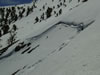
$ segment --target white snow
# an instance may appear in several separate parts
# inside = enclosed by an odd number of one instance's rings
[[[71,4],[67,2],[65,3],[69,6],[65,7],[60,7],[64,10],[63,11],[62,15],[55,17],[55,15],[53,15],[50,18],[39,23],[34,24],[34,19],[37,15],[41,15],[44,11],[39,12],[38,9],[40,9],[42,4],[45,4],[47,1],[47,6],[51,6],[51,8],[54,4],[55,6],[59,3],[58,0],[54,0],[54,3],[51,2],[51,0],[41,0],[37,2],[37,5],[38,7],[35,12],[34,12],[27,17],[24,18],[16,22],[17,25],[19,29],[17,32],[17,39],[20,39],[20,41],[12,46],[1,56],[0,57],[2,57],[8,54],[13,51],[18,44],[18,43],[23,41],[27,44],[29,42],[32,44],[28,47],[26,47],[26,46],[19,51],[17,52],[15,52],[10,56],[1,60],[0,61],[0,75],[100,75],[100,32],[99,34],[100,28],[100,24],[99,26],[100,18],[100,11],[99,6],[100,6],[99,2],[100,2],[99,0],[90,0],[84,3],[80,2],[79,4],[77,0],[72,0]],[[67,24],[57,24],[60,22],[70,23],[70,24],[74,22],[74,23],[78,25],[78,24],[82,23],[85,25],[89,24],[92,21],[94,21],[91,25],[79,33],[77,31],[77,27],[74,27]],[[30,47],[30,49],[23,54],[20,54],[24,51]],[[8,34],[2,37],[4,39],[7,39],[4,37],[8,36]],[[32,49],[34,49],[31,53],[27,53]],[[16,72],[16,74],[12,74],[15,72]],[[72,9],[72,10],[69,9],[73,8]]]

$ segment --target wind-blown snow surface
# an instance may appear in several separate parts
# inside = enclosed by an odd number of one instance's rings
[[[70,3],[68,7],[64,8],[65,7],[61,7],[64,9],[62,15],[58,17],[55,17],[53,16],[49,19],[40,23],[35,24],[33,27],[34,30],[32,31],[28,31],[29,35],[24,35],[17,38],[23,39],[25,43],[30,42],[31,44],[30,46],[26,47],[26,46],[18,52],[13,54],[7,58],[0,60],[0,75],[100,75],[100,45],[99,47],[100,43],[100,32],[99,34],[100,28],[100,24],[99,26],[100,18],[100,11],[99,6],[100,6],[99,2],[100,2],[99,0],[90,0],[87,2],[82,4],[80,3],[78,4],[77,0],[75,0]],[[26,29],[30,29],[29,30],[32,28],[32,23],[31,25],[32,19],[31,21],[33,13],[29,17],[22,19],[22,23],[18,22],[18,20],[16,24],[19,24],[19,28],[23,27],[25,25],[25,27],[24,28],[19,30],[18,36],[22,34]],[[83,23],[86,25],[90,23],[92,21],[96,21],[93,23],[87,28],[78,34],[77,29],[76,27],[72,25],[73,26],[66,25],[73,22],[76,24]],[[16,47],[17,43],[16,44],[9,48],[7,52],[3,55],[5,55],[10,52]],[[66,23],[68,23],[66,24],[58,24],[60,21]],[[57,3],[58,0],[55,0],[55,3],[53,4]],[[51,3],[50,1],[48,6],[52,4]],[[29,26],[26,25],[27,23],[28,21]],[[70,8],[73,8],[71,11]],[[42,4],[41,2],[39,5]],[[35,38],[33,37],[36,36]],[[21,27],[20,25],[21,23]]]

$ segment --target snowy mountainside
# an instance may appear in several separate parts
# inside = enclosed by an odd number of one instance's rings
[[[90,0],[86,2],[82,2],[79,0],[67,0],[64,4],[59,7],[59,1],[57,0],[40,0],[36,3],[37,7],[31,14],[26,17],[22,18],[22,19],[15,22],[18,28],[16,36],[19,41],[15,43],[8,48],[6,52],[3,53],[0,57],[0,74],[3,75],[52,75],[95,75],[93,74],[98,75],[100,74],[99,69],[100,71],[99,61],[100,57],[99,52],[99,40],[100,42],[99,36],[100,36],[98,32],[100,27],[99,24],[100,17],[99,0]],[[41,22],[41,18],[36,24],[35,21],[36,16],[40,17],[42,13],[47,11],[48,7],[54,7],[50,17],[46,19],[47,15],[45,13],[44,18]],[[45,9],[43,11],[41,7],[42,3],[47,5]],[[1,37],[2,39],[6,39],[9,35],[7,34]],[[60,15],[59,12],[60,9],[62,9],[62,13]],[[56,14],[52,13],[56,10]],[[97,5],[93,6],[94,2]],[[91,11],[90,13],[88,12]],[[12,26],[13,22],[11,25]]]
[[[18,19],[18,21],[16,21],[16,22],[11,24],[10,27],[11,30],[13,25],[14,24],[16,24],[18,29],[16,32],[17,33],[16,38],[17,36],[16,40],[25,39],[26,36],[26,38],[29,37],[29,34],[36,36],[37,35],[44,31],[51,26],[59,22],[61,19],[62,18],[61,15],[60,16],[56,16],[59,15],[59,12],[57,12],[61,9],[65,10],[65,8],[67,8],[66,13],[69,9],[70,11],[70,8],[74,8],[77,4],[78,6],[78,1],[76,0],[77,1],[72,1],[72,3],[70,3],[70,5],[68,5],[69,3],[67,1],[64,3],[63,1],[59,2],[58,0],[55,0],[53,3],[52,0],[48,1],[44,0],[45,1],[37,1],[35,4],[35,6],[38,8],[33,9],[33,13],[32,13],[26,17],[22,18],[23,19]],[[34,25],[36,17],[40,18],[40,22],[41,21],[41,17],[43,13],[46,13],[46,11],[48,7],[52,8],[50,7],[56,7],[54,8],[53,9],[51,15],[52,13],[52,17],[51,17],[48,19],[46,19],[46,14],[44,14],[44,19],[40,24],[39,22],[35,24]],[[2,40],[1,41],[1,47],[2,45],[1,49],[6,47],[8,45],[7,41],[10,37],[10,35],[8,34],[1,37]],[[29,4],[28,4],[25,6],[25,9],[27,9],[26,7],[28,6],[32,6]],[[43,6],[42,8],[41,5],[46,7],[44,7],[46,9],[43,9]],[[60,7],[59,4],[62,3],[62,4]],[[70,7],[68,7],[64,6],[67,5]],[[46,25],[49,23],[51,25]],[[19,8],[21,6],[20,4]],[[55,15],[54,13],[55,10]],[[41,28],[42,28],[41,30],[40,28]],[[39,32],[39,28],[40,30]],[[41,9],[41,12],[40,10]]]

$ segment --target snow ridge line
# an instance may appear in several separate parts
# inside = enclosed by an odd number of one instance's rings
[[[68,22],[60,21],[57,23],[48,28],[42,32],[39,33],[41,34],[37,34],[37,35],[27,39],[27,40],[31,40],[35,39],[35,40],[39,38],[47,32],[54,28],[55,27],[59,24],[65,24],[69,26],[74,26],[74,28],[76,28],[78,32],[82,31],[83,30],[96,21],[94,20],[91,21],[85,25],[84,26],[84,22],[78,23],[72,22]],[[12,50],[11,52],[4,56],[1,56],[0,59],[1,60],[10,56],[16,51]],[[82,28],[84,29],[80,29],[81,26],[79,25],[83,24]]]

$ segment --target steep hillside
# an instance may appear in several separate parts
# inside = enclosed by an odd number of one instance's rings
[[[6,44],[8,39],[10,38],[9,32],[1,37],[2,42],[0,42],[2,45],[1,49],[7,47],[5,52],[1,54],[0,59],[0,74],[3,75],[53,75],[95,75],[93,74],[98,75],[100,74],[99,70],[100,70],[99,62],[100,63],[99,58],[100,60],[99,47],[99,27],[100,29],[99,23],[100,17],[99,0],[88,0],[90,1],[84,0],[40,0],[35,3],[36,7],[32,13],[27,16],[26,16],[21,19],[14,22],[18,28],[15,32],[16,32],[16,38],[14,37],[16,41],[11,44],[10,46]],[[10,27],[14,26],[11,22]],[[30,4],[25,5],[29,7]],[[94,7],[93,4],[97,4]]]
[[[4,29],[3,31],[4,27],[2,24],[3,27],[1,27],[2,31],[0,32],[3,32],[1,38],[1,48],[0,46],[1,51],[3,50],[7,50],[9,46],[16,42],[21,40],[22,41],[24,39],[36,36],[42,33],[49,28],[61,21],[63,13],[67,12],[66,13],[67,14],[69,13],[67,13],[68,11],[76,6],[78,6],[81,2],[79,4],[77,0],[76,1],[72,1],[69,3],[70,2],[65,0],[63,1],[57,1],[59,0],[51,1],[53,0],[48,1],[44,0],[45,1],[38,1],[34,3],[34,2],[30,4],[24,5],[20,5],[15,7],[11,7],[11,8],[16,9],[16,15],[19,12],[21,12],[25,9],[23,8],[27,9],[24,13],[25,14],[21,14],[22,16],[21,18],[20,13],[18,19],[18,20],[13,22],[12,17],[11,19],[12,21],[9,26],[10,27],[9,31],[8,29],[5,29],[6,31],[6,36],[4,33],[5,32]],[[29,15],[28,11],[29,5],[30,7],[30,12],[31,14]],[[11,44],[9,44],[9,40],[13,39],[12,40],[13,40],[12,42],[10,41]],[[33,6],[33,12],[31,9]],[[49,10],[53,11],[51,12],[47,11]],[[9,18],[7,22],[9,22],[10,19]],[[13,37],[15,38],[12,39],[12,37]],[[16,27],[14,26],[15,24],[16,26]],[[20,8],[19,10],[17,9]],[[4,25],[6,25],[5,23]],[[28,16],[27,14],[28,13]]]

